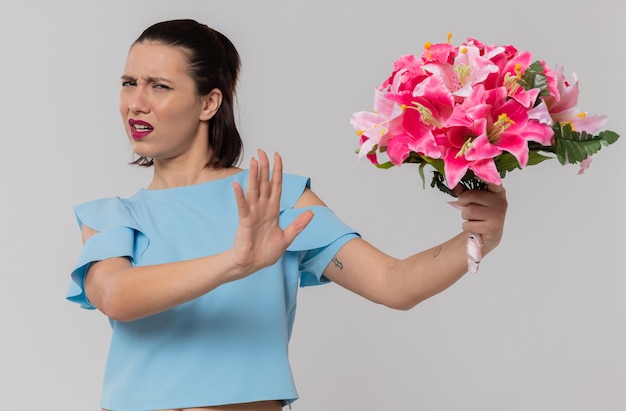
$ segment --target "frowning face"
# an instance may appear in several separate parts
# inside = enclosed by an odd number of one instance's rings
[[[183,159],[190,156],[209,156],[208,129],[208,121],[219,107],[220,102],[207,96],[198,96],[194,82],[188,71],[186,50],[176,47],[154,42],[147,42],[134,44],[129,52],[121,81],[120,102],[119,107],[126,131],[134,150],[137,155],[159,160]]]

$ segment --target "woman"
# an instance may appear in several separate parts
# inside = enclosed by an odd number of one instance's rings
[[[87,308],[98,309],[109,317],[113,331],[105,375],[101,407],[106,410],[278,410],[298,398],[286,353],[294,318],[297,287],[332,281],[374,302],[404,311],[449,287],[467,272],[466,243],[469,231],[483,236],[483,256],[495,248],[501,239],[507,204],[503,187],[490,185],[489,190],[461,192],[457,202],[462,207],[463,231],[445,243],[399,261],[374,248],[343,222],[310,190],[308,178],[283,173],[280,155],[274,154],[273,165],[261,149],[247,170],[236,167],[242,146],[233,117],[233,100],[240,63],[235,46],[220,33],[192,20],[176,20],[153,24],[131,45],[122,77],[120,112],[139,165],[153,167],[153,178],[149,186],[128,199],[110,198],[83,203],[75,209],[84,243],[67,298]]]

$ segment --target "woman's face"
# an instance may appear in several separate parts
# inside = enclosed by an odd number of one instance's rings
[[[192,155],[208,156],[208,121],[219,107],[221,100],[210,95],[198,97],[194,82],[188,73],[187,60],[183,49],[152,42],[134,44],[129,52],[123,74],[119,108],[129,139],[136,154],[158,160],[169,160]]]

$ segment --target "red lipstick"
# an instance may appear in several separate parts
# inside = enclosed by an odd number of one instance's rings
[[[153,127],[150,123],[140,120],[133,119],[129,119],[128,121],[130,128],[131,135],[133,139],[140,140],[144,138],[153,131]]]

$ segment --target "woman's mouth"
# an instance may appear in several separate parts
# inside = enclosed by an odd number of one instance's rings
[[[130,128],[131,135],[133,139],[140,140],[144,138],[153,131],[153,127],[150,123],[140,120],[133,119],[129,119],[128,121]]]

